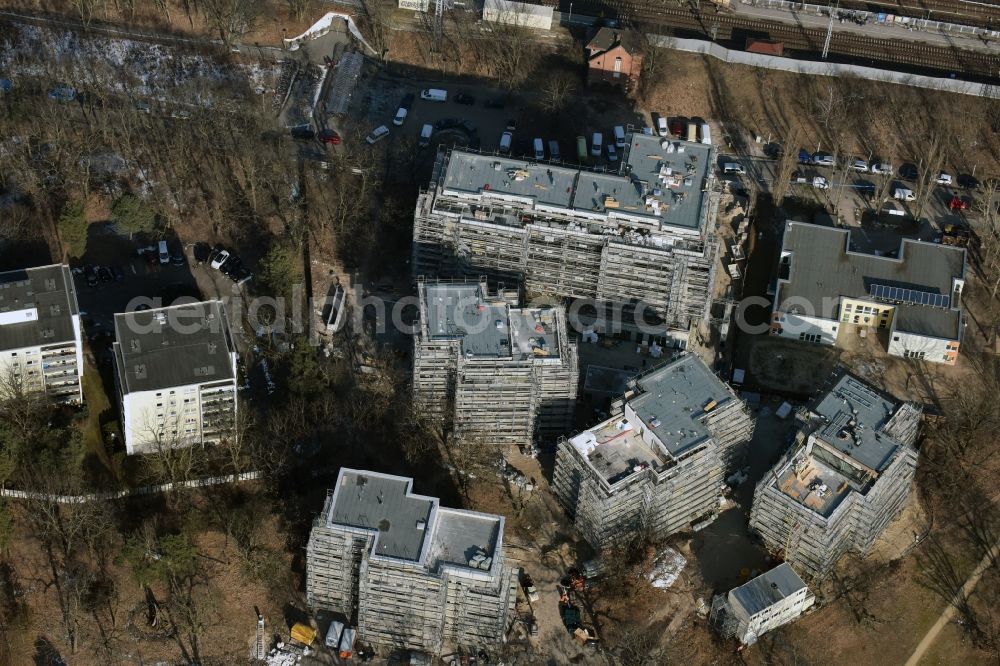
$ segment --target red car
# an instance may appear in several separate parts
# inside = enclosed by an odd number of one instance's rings
[[[341,140],[340,135],[335,131],[330,129],[326,129],[321,133],[319,138],[322,143],[336,145],[340,144]]]
[[[969,208],[969,202],[957,196],[953,196],[949,203],[949,208],[954,211],[959,210],[957,211],[965,210]]]

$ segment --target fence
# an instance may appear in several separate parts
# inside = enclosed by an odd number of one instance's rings
[[[828,76],[845,76],[941,91],[1000,99],[1000,87],[957,79],[933,77],[886,70],[862,66],[818,61],[800,60],[784,57],[730,50],[709,41],[677,38],[661,35],[648,35],[650,42],[655,46],[712,56],[724,62],[811,75]]]
[[[878,25],[894,26],[908,29],[994,38],[1000,38],[1000,31],[966,25],[913,17],[895,15],[883,12],[875,13],[862,10],[842,10],[837,10],[837,17],[843,17],[848,20],[852,19],[864,22],[872,22]],[[749,4],[756,7],[785,10],[794,13],[800,12],[814,14],[820,16],[830,16],[831,6],[792,2],[785,0],[750,0]],[[929,14],[933,10],[927,10]]]
[[[198,488],[260,479],[263,474],[259,471],[253,471],[238,474],[189,480],[184,482],[172,483],[114,491],[67,496],[3,488],[0,488],[0,497],[51,502],[62,504],[80,504],[95,501],[104,501],[169,492],[175,488]]]

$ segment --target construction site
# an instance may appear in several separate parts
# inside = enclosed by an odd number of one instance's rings
[[[641,532],[657,540],[688,528],[698,529],[712,521],[718,513],[725,472],[738,467],[744,456],[744,446],[753,436],[755,421],[748,407],[694,354],[683,354],[678,358],[637,378],[625,396],[614,404],[612,417],[596,426],[559,443],[551,488],[587,541],[598,550]]]
[[[686,340],[691,323],[707,317],[712,297],[717,246],[713,236],[718,200],[712,167],[716,150],[710,145],[641,134],[628,134],[620,166],[611,171],[531,161],[462,150],[439,151],[430,184],[418,197],[414,219],[413,267],[415,274],[473,278],[486,274],[491,281],[523,286],[529,295],[542,294],[597,302],[596,332],[614,332],[604,318],[608,308],[622,309],[624,330],[634,331],[636,321],[652,327],[656,336]]]
[[[810,578],[821,580],[827,576],[842,555],[850,550],[865,556],[888,525],[906,506],[917,464],[915,445],[921,418],[921,408],[913,403],[900,403],[843,370],[837,370],[812,405],[797,414],[802,424],[792,448],[757,485],[751,512],[750,529],[761,536],[767,548]]]
[[[415,409],[438,420],[458,441],[472,439],[488,444],[530,446],[537,438],[550,441],[572,429],[579,373],[576,343],[568,337],[565,311],[562,307],[517,308],[517,292],[499,291],[490,296],[486,283],[431,283],[418,281],[420,320],[414,346],[413,392]]]
[[[389,649],[415,650],[437,655],[448,649],[490,650],[504,640],[510,627],[516,598],[517,578],[505,560],[503,546],[504,517],[441,507],[437,498],[413,494],[412,479],[344,468],[339,473],[335,489],[328,495],[323,512],[316,520],[308,542],[306,588],[308,603],[313,609],[331,612],[357,628],[359,642]]]

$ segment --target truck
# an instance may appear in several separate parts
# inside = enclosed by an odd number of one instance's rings
[[[420,94],[422,100],[437,102],[446,102],[448,95],[447,91],[442,89],[431,89],[423,89]]]

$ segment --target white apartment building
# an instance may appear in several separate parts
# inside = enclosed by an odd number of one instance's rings
[[[0,392],[10,389],[13,382],[20,390],[44,393],[59,402],[82,403],[83,357],[80,314],[75,287],[69,267],[61,264],[16,270],[0,273]]]
[[[212,301],[117,314],[115,318],[116,340],[114,347],[119,404],[128,455],[154,452],[164,447],[187,446],[219,441],[232,433],[237,409],[237,355],[222,301]]]
[[[745,645],[752,645],[765,633],[795,620],[813,605],[815,598],[809,589],[788,563],[784,563],[775,568],[722,595],[717,596],[713,601],[711,617],[712,624],[726,637],[734,637]]]

